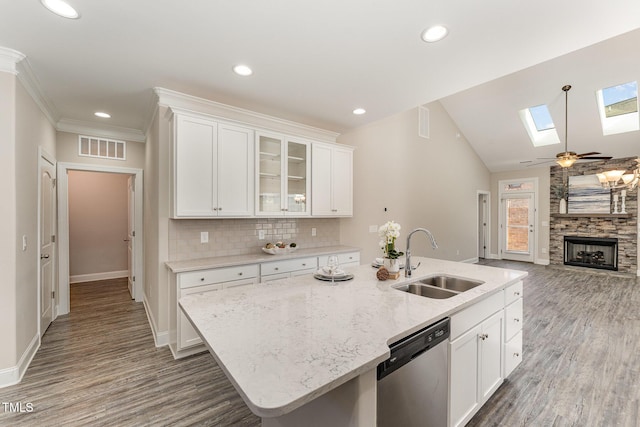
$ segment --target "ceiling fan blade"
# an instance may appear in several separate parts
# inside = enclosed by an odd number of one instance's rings
[[[589,152],[587,153],[577,154],[578,157],[583,157],[587,156],[596,155],[602,154],[599,152]]]
[[[551,159],[546,161],[535,163],[528,164],[524,167],[529,167],[541,165],[550,163],[555,161],[555,159]]]
[[[553,158],[535,158],[538,160],[556,160],[557,158],[555,157]]]
[[[597,157],[580,157],[580,160],[609,160],[613,158],[610,156],[599,156]]]

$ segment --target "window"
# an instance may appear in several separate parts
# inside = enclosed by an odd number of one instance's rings
[[[99,138],[80,135],[79,138],[79,156],[102,158],[120,160],[126,160],[126,142],[122,141]]]
[[[520,117],[532,143],[536,147],[556,144],[560,144],[560,141],[547,106],[543,104],[521,110],[519,112]]]
[[[640,130],[640,124],[638,112],[637,87],[637,81],[631,82],[610,87],[599,90],[596,93],[597,102],[604,136],[633,131]]]

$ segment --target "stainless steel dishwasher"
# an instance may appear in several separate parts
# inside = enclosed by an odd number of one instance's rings
[[[395,426],[410,427],[443,427],[447,425],[448,374],[448,338],[450,334],[450,318],[445,318],[397,342],[390,345],[390,358],[377,366],[377,427]]]

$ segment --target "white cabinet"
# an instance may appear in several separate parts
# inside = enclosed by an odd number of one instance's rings
[[[170,344],[176,358],[185,356],[205,349],[199,347],[202,343],[201,339],[179,307],[178,300],[185,295],[217,291],[222,289],[258,283],[259,273],[259,268],[257,264],[239,266],[179,273],[175,277],[176,292],[171,294],[176,296],[176,300],[171,303],[175,305],[175,309],[170,310],[170,322],[175,322],[175,341]],[[175,317],[171,315],[175,312]]]
[[[451,316],[451,325],[452,333],[450,345],[450,361],[449,418],[451,426],[460,426],[466,423],[498,388],[503,380],[503,365],[502,352],[504,328],[504,297],[502,291],[462,311]]]
[[[313,143],[312,148],[312,186],[311,190],[312,200],[312,216],[353,216],[353,147],[317,143]]]
[[[349,252],[347,253],[341,253],[337,254],[339,262],[341,268],[355,267],[360,265],[360,252]],[[327,266],[328,255],[318,256],[318,267]]]
[[[318,266],[316,257],[309,257],[305,258],[301,258],[278,261],[262,263],[261,266],[260,279],[261,283],[284,278],[294,277],[300,275],[313,273],[317,270]]]
[[[523,316],[523,282],[518,282],[506,288],[505,293],[505,323],[504,356],[505,360],[504,367],[504,374],[505,379],[522,361],[522,338]]]
[[[254,191],[254,147],[253,130],[188,115],[174,113],[173,121],[172,206],[172,218],[204,218],[249,216],[253,215]]]
[[[260,132],[256,132],[256,144],[258,151],[256,158],[256,216],[307,216],[311,213],[309,196],[311,188],[311,148],[311,143],[300,139],[283,135]]]

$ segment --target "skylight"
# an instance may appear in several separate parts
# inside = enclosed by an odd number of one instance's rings
[[[526,129],[532,143],[536,147],[556,144],[560,144],[560,141],[547,106],[544,104],[524,109],[519,111],[520,117]]]
[[[597,102],[603,131],[603,135],[609,135],[633,131],[640,130],[640,122],[638,112],[637,81],[626,83],[602,89],[596,92]]]

